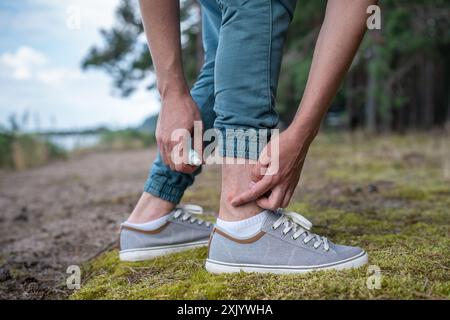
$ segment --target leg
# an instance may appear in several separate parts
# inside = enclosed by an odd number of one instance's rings
[[[250,164],[242,165],[223,165],[222,198],[219,219],[211,235],[207,260],[205,266],[208,271],[216,273],[231,272],[300,273],[316,270],[355,268],[367,263],[367,254],[360,248],[336,245],[330,242],[326,238],[311,232],[312,225],[306,218],[291,212],[276,212],[265,210],[259,214],[255,215],[260,210],[255,203],[233,209],[228,200],[229,196],[248,188]],[[223,20],[216,63],[216,107],[217,117],[214,125],[221,131],[231,128],[254,129],[269,129],[276,125],[277,119],[273,106],[285,33],[290,20],[295,0],[222,0]],[[225,136],[222,154],[228,157],[256,158],[259,154],[248,147],[247,141],[241,142],[239,135]]]
[[[169,167],[164,164],[159,154],[154,162],[145,185],[143,194],[128,220],[130,222],[138,223],[153,220],[165,215],[172,210],[182,197],[184,192],[194,181],[196,175],[200,173],[200,169],[193,174],[186,174],[172,171]],[[215,117],[215,113],[213,109],[214,103],[214,70],[219,30],[221,18],[221,14],[215,2],[210,0],[202,0],[203,45],[205,52],[205,61],[196,83],[191,91],[191,94],[194,100],[200,108],[205,129],[212,128]]]
[[[219,0],[222,11],[222,21],[216,58],[215,79],[216,100],[215,109],[217,116],[214,126],[223,134],[223,145],[220,151],[224,157],[243,157],[256,160],[258,156],[259,147],[255,153],[248,148],[249,143],[227,133],[228,129],[272,129],[278,124],[278,117],[274,109],[275,98],[284,42],[288,26],[291,20],[296,0],[254,0],[250,1],[236,0]],[[221,205],[219,217],[224,220],[232,221],[247,218],[261,211],[255,203],[236,208],[229,203],[229,198],[233,195],[247,189],[250,182],[251,163],[240,165],[233,164],[223,165],[222,192]]]

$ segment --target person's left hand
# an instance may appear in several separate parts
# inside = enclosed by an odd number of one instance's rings
[[[258,206],[265,209],[274,210],[287,207],[299,181],[304,161],[310,143],[301,143],[299,137],[288,128],[278,136],[273,137],[271,141],[267,144],[261,153],[257,163],[252,171],[251,178],[252,182],[249,190],[231,199],[232,206],[239,206],[255,200]],[[276,152],[275,143],[278,145],[278,160],[275,154],[271,154]]]

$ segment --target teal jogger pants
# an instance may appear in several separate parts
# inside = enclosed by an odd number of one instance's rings
[[[228,134],[237,130],[262,129],[273,129],[278,123],[278,117],[274,108],[276,92],[286,33],[294,12],[296,0],[201,0],[204,55],[204,64],[190,93],[201,112],[204,129],[216,128],[223,140],[219,145],[222,156],[256,159],[261,149],[251,150],[248,143],[238,141],[235,134]],[[178,203],[186,190],[193,182],[200,169],[193,174],[186,174],[173,171],[163,162],[159,153],[153,164],[143,190],[172,203]]]

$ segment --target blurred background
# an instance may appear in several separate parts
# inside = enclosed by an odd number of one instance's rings
[[[156,152],[154,135],[159,108],[152,63],[143,32],[137,0],[22,0],[1,0],[0,8],[0,298],[64,298],[71,294],[64,285],[67,265],[80,265],[97,257],[114,246],[118,227],[141,194],[147,171]],[[292,201],[292,208],[305,212],[331,236],[342,235],[336,240],[353,241],[357,239],[381,267],[390,268],[391,275],[406,275],[400,280],[393,279],[392,291],[380,293],[383,298],[398,298],[421,288],[415,298],[448,296],[448,262],[450,171],[450,2],[446,0],[380,0],[381,30],[369,30],[345,80],[326,117],[320,134],[310,151],[298,190]],[[299,0],[293,22],[289,30],[277,95],[277,107],[283,128],[289,124],[295,113],[305,87],[314,47],[324,15],[326,0]],[[202,64],[201,19],[200,6],[196,0],[181,0],[181,25],[184,64],[187,79],[192,85]],[[216,166],[206,167],[198,183],[186,193],[183,202],[195,202],[214,213],[218,208],[220,170]],[[79,296],[100,298],[111,289],[103,287]],[[391,256],[406,258],[397,262],[386,256],[395,248],[402,249]],[[139,272],[134,270],[133,278],[123,282],[137,281]],[[427,257],[430,246],[434,246],[433,256]],[[110,291],[115,298],[119,285]],[[245,292],[231,298],[246,298]],[[421,271],[435,269],[434,275]],[[385,267],[382,261],[394,261]],[[343,298],[350,291],[343,288]],[[131,291],[126,288],[123,298]],[[364,235],[373,235],[364,241]]]
[[[0,99],[0,166],[19,169],[44,163],[50,158],[62,157],[66,151],[97,146],[121,148],[146,146],[152,143],[159,105],[152,68],[152,63],[144,37],[137,1],[129,0],[73,1],[69,4],[51,0],[3,1],[0,5],[1,23],[0,66],[0,84],[2,92]],[[381,30],[369,31],[345,81],[327,116],[324,127],[333,129],[374,133],[403,133],[414,130],[427,131],[445,127],[450,121],[450,41],[449,2],[444,0],[386,0],[381,2]],[[288,125],[295,113],[305,85],[315,43],[323,17],[326,1],[302,1],[297,7],[295,17],[289,31],[277,97],[277,105],[282,127]],[[193,0],[182,1],[182,36],[185,70],[188,81],[192,85],[202,64],[201,17],[199,4]]]

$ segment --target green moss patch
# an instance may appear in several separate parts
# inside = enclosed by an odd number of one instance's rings
[[[363,247],[369,253],[369,265],[356,270],[316,272],[303,275],[267,275],[253,274],[215,275],[207,273],[203,266],[207,253],[206,248],[188,251],[139,263],[123,263],[118,260],[117,251],[110,251],[91,261],[84,267],[82,287],[69,298],[74,299],[450,299],[450,179],[445,172],[448,150],[432,147],[443,144],[434,138],[418,135],[373,138],[355,135],[325,135],[320,137],[313,147],[297,193],[289,209],[300,212],[313,221],[317,232],[327,236],[335,242]],[[219,171],[207,169],[205,178],[185,197],[186,202],[197,202],[212,210],[217,210]]]

